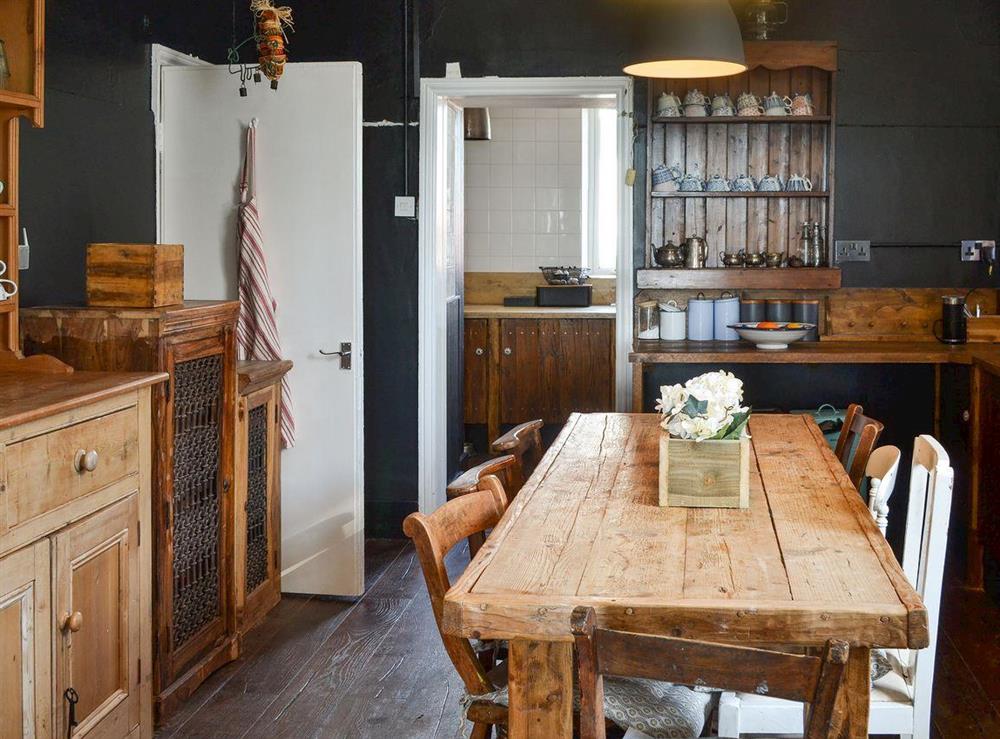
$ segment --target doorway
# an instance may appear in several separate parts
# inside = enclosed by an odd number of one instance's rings
[[[632,166],[633,132],[631,78],[530,78],[424,79],[421,87],[420,216],[419,247],[420,281],[420,322],[418,423],[419,433],[419,510],[429,513],[443,503],[455,451],[455,412],[462,412],[455,384],[461,382],[462,283],[465,271],[537,272],[537,267],[576,263],[590,268],[615,290],[614,403],[617,410],[627,410],[632,395],[628,356],[632,340],[633,267],[632,262],[632,192],[627,175]],[[455,147],[457,113],[468,106],[499,111],[497,120],[503,133],[513,129],[518,115],[520,131],[544,129],[544,163],[536,166],[554,187],[535,188],[542,198],[570,198],[564,209],[550,203],[529,203],[528,187],[504,186],[496,188],[470,180],[469,197],[480,202],[486,188],[505,198],[520,197],[519,215],[524,222],[517,261],[502,230],[494,236],[491,249],[489,228],[473,220],[490,206],[470,209],[466,197],[466,165],[473,168],[484,157],[513,157],[513,135],[509,147],[499,141],[496,154],[481,145]],[[535,205],[577,221],[568,233],[537,233],[527,225],[529,217],[539,219]],[[558,156],[551,162],[552,145],[579,153],[575,163],[580,184],[559,188]],[[609,191],[618,207],[612,213],[602,206]],[[559,142],[559,125],[570,134],[567,141]],[[569,178],[571,166],[563,166],[562,175]],[[518,147],[524,157],[532,147]],[[494,174],[506,177],[503,165]]]

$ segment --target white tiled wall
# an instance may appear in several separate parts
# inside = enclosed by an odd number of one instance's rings
[[[490,108],[492,141],[465,141],[466,184],[465,193],[465,270],[472,272],[535,272],[539,266],[576,265],[581,263],[582,110],[578,109],[514,108]]]

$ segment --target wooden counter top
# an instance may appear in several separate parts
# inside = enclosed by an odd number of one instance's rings
[[[163,382],[170,377],[165,373],[78,372],[54,374],[27,372],[0,372],[0,430],[64,411],[69,410],[128,391]]]
[[[790,363],[816,364],[971,364],[975,357],[991,358],[1000,361],[1000,344],[970,344],[950,346],[933,341],[891,342],[865,341],[836,341],[802,342],[791,344],[786,351],[761,351],[748,342],[637,341],[635,350],[628,355],[631,362],[647,364],[664,363],[735,363],[743,364]]]
[[[614,319],[616,315],[616,309],[614,305],[596,305],[588,307],[556,307],[485,305],[467,304],[464,309],[464,318],[511,318],[534,319],[586,318],[597,319]]]

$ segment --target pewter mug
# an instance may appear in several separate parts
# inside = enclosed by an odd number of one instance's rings
[[[704,238],[695,236],[687,238],[685,244],[685,267],[693,269],[704,268],[708,257],[708,247]]]

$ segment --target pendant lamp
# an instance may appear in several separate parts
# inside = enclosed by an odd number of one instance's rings
[[[485,140],[487,141],[491,139],[491,130],[489,110],[486,108],[464,108],[464,139],[468,141],[477,140]]]
[[[739,24],[728,0],[648,0],[638,4],[630,56],[636,61],[623,68],[627,74],[644,77],[697,79],[735,75],[747,69]]]

